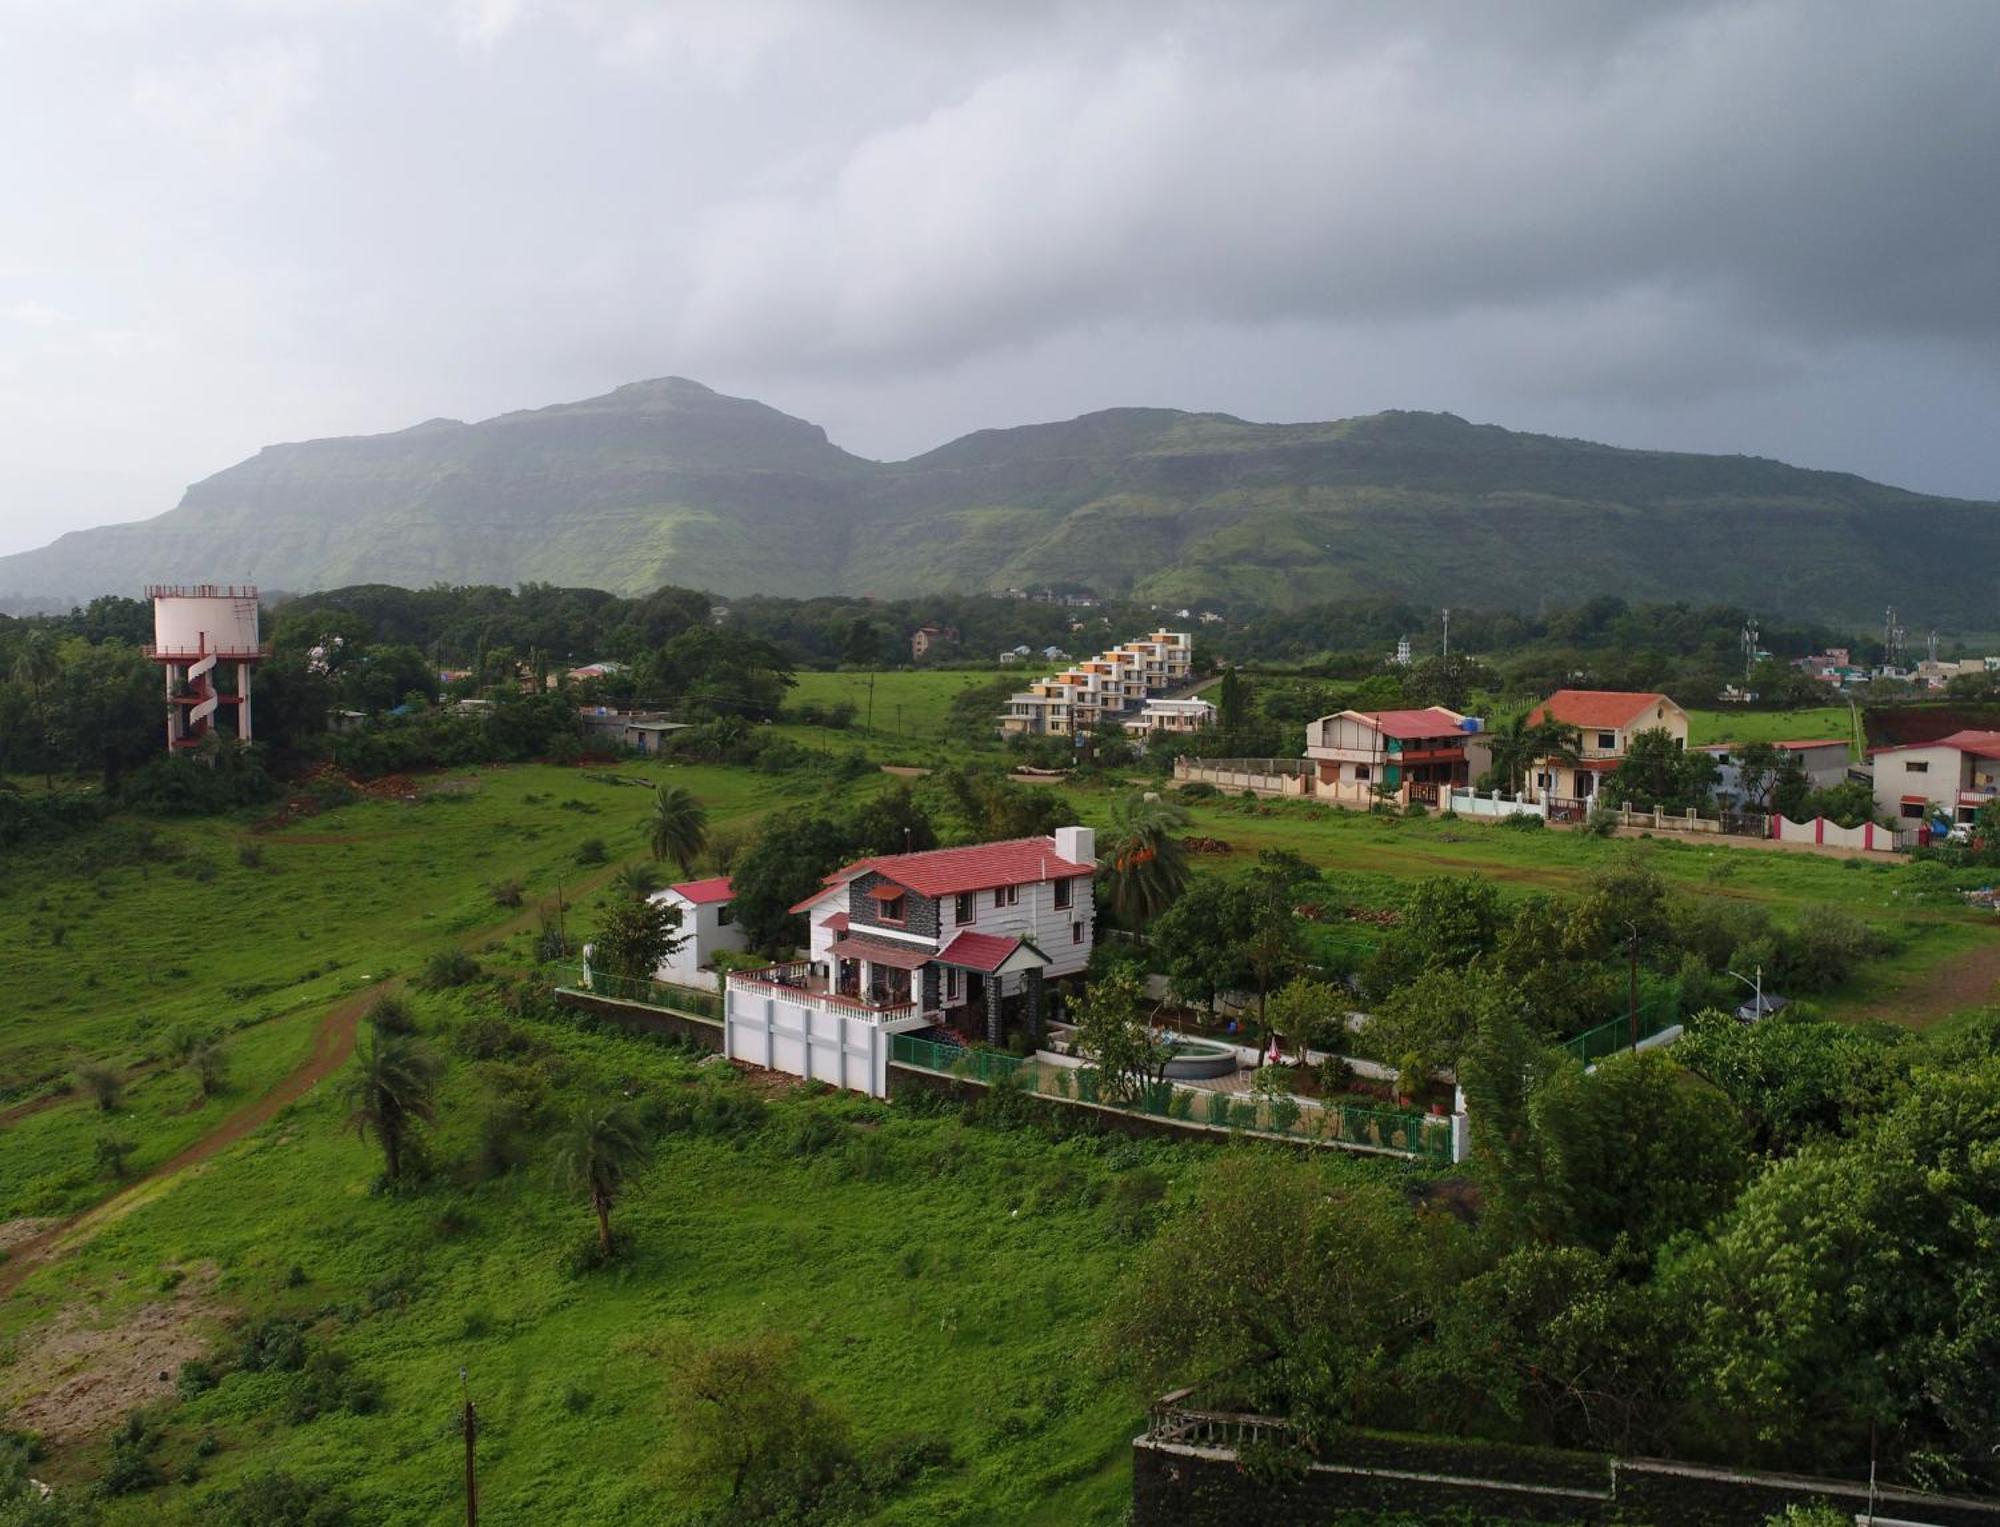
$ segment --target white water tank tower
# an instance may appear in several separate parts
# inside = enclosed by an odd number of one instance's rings
[[[155,638],[146,655],[162,665],[165,675],[167,740],[170,750],[192,749],[212,734],[231,735],[242,741],[252,740],[251,669],[268,651],[259,642],[258,594],[254,586],[168,585],[150,587],[145,591],[155,606]],[[224,714],[234,717],[233,731],[215,725]]]

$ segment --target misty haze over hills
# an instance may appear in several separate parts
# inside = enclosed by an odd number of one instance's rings
[[[147,521],[70,533],[47,547],[0,559],[0,600],[82,599],[158,581],[249,581],[294,592],[370,581],[400,584],[552,582],[634,593],[672,582],[726,594],[913,593],[1068,582],[1177,602],[1199,597],[1287,605],[1365,595],[1522,608],[1583,594],[1727,600],[1770,613],[1872,622],[1889,601],[1929,624],[1976,628],[1991,622],[1986,573],[2000,557],[2000,505],[1938,498],[1762,459],[1628,450],[1471,424],[1450,414],[1395,412],[1319,424],[1262,425],[1215,413],[1118,408],[1059,423],[979,431],[904,462],[876,463],[839,449],[818,426],[682,378],[630,383],[606,395],[468,424],[438,418],[395,433],[276,445],[189,488],[178,508]]]

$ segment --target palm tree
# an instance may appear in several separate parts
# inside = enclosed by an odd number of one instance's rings
[[[1492,772],[1501,779],[1508,795],[1519,794],[1524,775],[1539,761],[1546,759],[1573,766],[1580,756],[1581,737],[1576,728],[1548,717],[1531,724],[1525,712],[1488,734]]]
[[[371,1040],[357,1051],[357,1072],[347,1083],[346,1094],[350,1109],[349,1123],[364,1140],[372,1135],[384,1150],[386,1177],[393,1182],[401,1176],[404,1150],[417,1125],[435,1120],[439,1062],[421,1043],[409,1037],[387,1034],[378,1029]]]
[[[1184,891],[1190,876],[1184,847],[1174,834],[1189,823],[1186,810],[1149,792],[1141,796],[1124,796],[1113,805],[1112,822],[1097,869],[1106,883],[1109,903],[1118,918],[1137,928],[1166,909]]]
[[[635,861],[622,866],[613,877],[612,886],[619,893],[636,900],[643,900],[658,888],[659,874],[653,864],[643,861]]]
[[[684,876],[692,873],[694,863],[708,842],[707,814],[692,792],[680,786],[662,786],[657,789],[650,821],[650,845],[654,860],[673,859]]]
[[[557,1177],[572,1190],[586,1195],[597,1218],[600,1250],[608,1257],[613,1251],[610,1212],[628,1180],[645,1164],[651,1149],[637,1111],[625,1103],[604,1103],[583,1108],[554,1139],[554,1164]]]
[[[15,661],[12,677],[30,691],[44,755],[45,781],[48,789],[53,790],[53,752],[49,724],[46,691],[61,677],[62,664],[55,644],[47,629],[37,628],[28,632]]]

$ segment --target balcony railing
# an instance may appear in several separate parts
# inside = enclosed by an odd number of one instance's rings
[[[825,979],[807,962],[790,962],[748,971],[732,972],[728,978],[730,986],[747,994],[760,996],[781,993],[789,1000],[857,1014],[876,1022],[891,1022],[918,1016],[918,1003],[912,999],[891,1003],[880,1003],[830,990]]]

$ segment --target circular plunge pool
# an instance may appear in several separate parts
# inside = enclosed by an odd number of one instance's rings
[[[1231,1075],[1238,1069],[1240,1063],[1234,1047],[1202,1040],[1181,1038],[1173,1041],[1174,1054],[1164,1067],[1164,1077],[1185,1079],[1212,1078]]]

